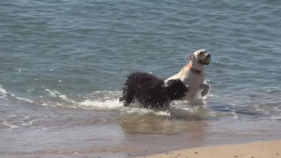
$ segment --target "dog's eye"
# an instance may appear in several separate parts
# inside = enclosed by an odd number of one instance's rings
[[[204,52],[200,52],[199,55],[204,55]]]

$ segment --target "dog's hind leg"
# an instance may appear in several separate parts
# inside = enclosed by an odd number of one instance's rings
[[[127,92],[127,94],[126,92],[122,98],[124,101],[123,105],[126,106],[127,106],[132,103],[134,96],[133,98],[133,93],[129,92]]]
[[[120,96],[119,98],[119,102],[125,101],[124,100],[123,96]]]

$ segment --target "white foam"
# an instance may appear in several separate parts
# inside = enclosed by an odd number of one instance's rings
[[[56,90],[45,89],[49,94],[49,95],[53,97],[60,98],[60,99],[65,101],[68,102],[72,103],[73,104],[77,104],[77,102],[69,98],[64,94],[61,93]]]
[[[50,97],[46,97],[42,96],[40,97],[39,101],[33,101],[29,99],[18,97],[11,93],[8,93],[0,84],[0,93],[11,96],[19,100],[43,106],[54,107],[77,108],[90,110],[94,109],[103,110],[117,110],[123,112],[130,113],[145,114],[149,113],[157,115],[166,116],[170,116],[170,112],[166,111],[158,111],[142,108],[137,104],[133,104],[128,107],[124,107],[122,102],[119,102],[120,91],[95,91],[92,93],[85,96],[80,97],[85,99],[81,101],[76,101],[66,95],[62,93],[57,90],[53,90],[44,88]],[[172,107],[172,112],[178,116],[180,116],[205,117],[206,113],[202,108],[199,109],[195,107],[190,107],[190,102],[184,101],[176,101],[176,107]],[[192,105],[198,105],[202,106],[206,105],[206,98],[192,99]],[[209,94],[208,96],[213,96]]]
[[[18,126],[10,124],[7,122],[3,122],[2,124],[6,126],[7,126],[12,129],[17,128],[18,128]]]
[[[0,92],[2,95],[6,95],[7,93],[7,92],[2,86],[1,84],[0,86]]]
[[[126,107],[122,110],[125,111],[127,113],[131,113],[129,114],[135,113],[140,115],[147,114],[152,114],[162,116],[170,116],[170,112],[166,111],[157,111],[150,109],[141,108],[137,107]]]
[[[24,101],[27,102],[32,103],[34,102],[30,100],[25,98],[17,97],[15,94],[7,92],[2,86],[1,84],[0,87],[0,92],[3,96],[0,97],[5,98],[8,96],[6,95],[13,97],[18,100]]]
[[[133,104],[128,107],[123,106],[123,103],[118,101],[120,100],[118,99],[104,100],[100,100],[86,99],[86,100],[79,103],[78,104],[79,107],[83,109],[90,109],[109,110],[117,110],[123,112],[130,113],[145,114],[149,113],[157,115],[166,116],[170,116],[170,113],[166,111],[157,111],[143,108],[139,108],[139,107],[138,103]]]
[[[59,93],[59,92],[55,90],[45,89],[49,94],[50,96],[55,97],[56,97],[62,93]]]
[[[7,90],[3,88],[1,84],[0,86],[0,98],[6,100],[7,100],[7,96],[9,95],[13,95],[13,94],[6,91]]]
[[[208,114],[207,112],[207,108],[204,106],[190,106],[189,103],[185,102],[178,102],[174,105],[171,105],[169,109],[170,113],[174,116],[178,118],[191,119],[193,120],[202,119],[206,118]]]
[[[28,99],[14,96],[16,99],[27,102],[31,103],[35,103],[34,102]]]
[[[91,109],[112,110],[118,110],[123,112],[130,113],[144,114],[151,113],[157,115],[165,116],[169,116],[172,114],[168,111],[158,111],[142,108],[139,107],[141,106],[137,103],[133,104],[128,107],[123,107],[123,103],[119,102],[118,96],[120,96],[120,92],[118,91],[96,91],[86,97],[88,98],[81,102],[77,103],[77,107],[84,109]],[[207,104],[205,98],[196,98],[192,100],[192,103],[187,101],[175,101],[176,106],[173,106],[172,109],[173,115],[182,116],[200,117],[202,118],[206,117],[206,110],[205,105]],[[195,105],[200,105],[200,109],[199,106],[190,106],[190,104]]]
[[[236,113],[236,111],[234,110],[232,110],[233,118],[238,119],[239,117]]]
[[[101,101],[88,99],[84,101],[83,101],[78,104],[81,107],[89,108],[106,109],[117,109],[121,107],[123,107],[123,106],[118,100],[118,99],[113,100],[109,100]]]

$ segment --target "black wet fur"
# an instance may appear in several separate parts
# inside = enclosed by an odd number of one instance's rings
[[[135,100],[136,100],[142,104],[145,108],[164,108],[168,106],[170,102],[171,101],[175,100],[179,100],[185,97],[185,93],[188,92],[188,89],[181,80],[169,80],[165,86],[164,80],[158,78],[153,75],[147,73],[141,72],[136,72],[134,73],[133,73],[128,76],[123,88],[123,92],[121,98],[120,96],[119,101],[124,101],[124,106],[127,106]]]

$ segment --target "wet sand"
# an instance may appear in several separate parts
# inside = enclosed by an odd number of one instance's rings
[[[264,142],[256,142],[245,144],[228,145],[220,146],[202,147],[189,149],[170,152],[155,155],[138,157],[139,158],[281,158],[281,141],[266,141]]]
[[[193,148],[168,152],[163,153],[154,155],[147,156],[146,151],[138,151],[139,153],[142,152],[144,156],[136,157],[134,158],[281,158],[281,141],[266,141],[262,142],[255,142],[244,144],[223,145],[219,146],[213,146]],[[27,153],[23,153],[25,152],[19,153],[1,154],[2,156],[11,158],[15,158],[19,157],[26,158],[30,157],[39,158],[84,158],[88,157],[103,158],[107,157],[114,158],[128,158],[132,157],[136,154],[134,149],[126,148],[121,148],[117,149],[113,149],[116,151],[111,151],[110,149],[100,150],[82,150],[77,152],[71,151],[73,152],[67,151],[69,152],[63,151],[55,151],[47,153],[41,152]],[[129,154],[133,152],[134,154]]]

